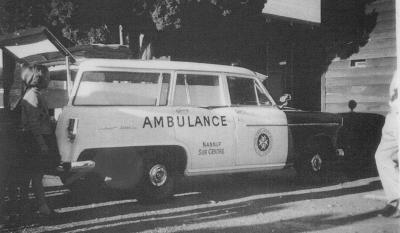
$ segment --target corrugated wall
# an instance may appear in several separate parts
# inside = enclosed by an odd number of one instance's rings
[[[395,20],[395,0],[379,0],[374,2],[367,7],[367,11],[370,12],[374,10],[378,13],[376,26],[369,36],[370,38],[368,43],[360,49],[358,53],[345,60],[335,59],[329,67],[327,72],[322,78],[321,86],[322,110],[329,112],[349,112],[348,101],[353,99],[357,101],[358,105],[355,111],[362,112],[369,112],[382,114],[386,114],[389,108],[387,103],[389,99],[388,93],[390,82],[396,66],[396,43]]]

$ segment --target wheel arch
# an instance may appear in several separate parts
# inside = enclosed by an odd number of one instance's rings
[[[307,141],[307,145],[306,150],[308,152],[315,152],[315,150],[323,150],[320,152],[324,152],[329,157],[331,157],[335,155],[335,147],[334,138],[331,136],[323,133],[319,133],[319,134],[312,135]]]
[[[173,159],[173,162],[176,162],[174,166],[177,170],[179,174],[184,174],[188,166],[188,155],[187,150],[183,147],[179,145],[150,145],[146,146],[129,146],[123,147],[101,148],[91,148],[83,150],[78,157],[78,161],[91,160],[95,160],[96,155],[100,155],[112,156],[119,155],[136,156],[144,160],[146,159],[150,159],[161,156],[164,159]]]

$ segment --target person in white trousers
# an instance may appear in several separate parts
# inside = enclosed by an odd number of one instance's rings
[[[400,200],[399,166],[399,109],[400,111],[399,103],[399,83],[396,71],[390,86],[390,102],[389,100],[390,112],[387,114],[384,126],[382,130],[382,138],[375,155],[376,164],[381,181],[387,200],[387,204],[380,214],[385,217],[389,217],[400,218],[400,208],[399,204]]]

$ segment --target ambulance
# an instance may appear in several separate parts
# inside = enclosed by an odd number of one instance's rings
[[[62,162],[60,170],[60,176],[65,185],[73,191],[80,189],[93,190],[104,185],[118,189],[138,191],[143,200],[161,200],[173,195],[176,181],[178,177],[265,171],[294,167],[300,176],[323,176],[332,162],[336,161],[344,152],[337,144],[337,133],[343,123],[337,114],[303,111],[286,107],[291,95],[285,95],[277,104],[262,83],[265,76],[244,68],[212,64],[153,60],[148,61],[123,59],[86,59],[78,61],[66,49],[55,43],[58,50],[63,49],[67,63],[71,62],[74,66],[74,75],[66,74],[67,97],[66,103],[57,117],[56,135]],[[18,44],[3,40],[2,48],[18,54]]]

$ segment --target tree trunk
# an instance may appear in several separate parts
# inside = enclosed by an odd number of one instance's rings
[[[148,34],[145,34],[142,39],[140,49],[140,58],[143,60],[149,60],[153,59],[154,52],[153,51],[153,39],[154,37]]]
[[[132,30],[133,31],[129,31],[129,48],[131,52],[132,58],[134,58],[136,59],[140,57],[140,32]]]

